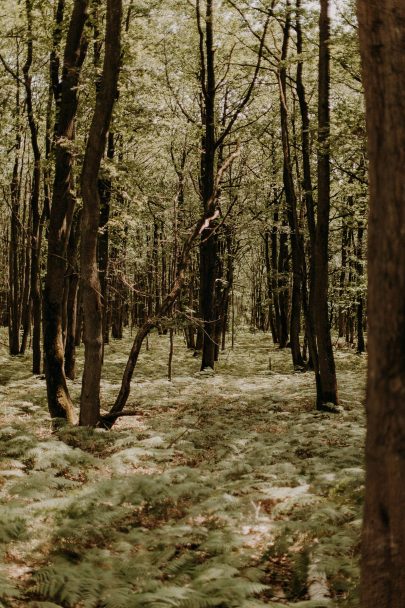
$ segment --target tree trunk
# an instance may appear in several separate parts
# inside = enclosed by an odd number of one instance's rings
[[[72,146],[67,146],[65,142],[72,142],[74,138],[74,125],[78,100],[78,85],[82,66],[87,49],[83,31],[87,16],[88,0],[75,0],[66,40],[58,117],[57,138],[55,146],[55,175],[48,238],[48,254],[44,293],[44,348],[48,403],[49,410],[52,418],[63,418],[73,422],[75,417],[66,381],[64,369],[64,353],[62,333],[62,308],[64,280],[66,268],[66,254],[75,204],[75,199],[71,189],[73,156]]]
[[[203,129],[200,184],[204,210],[207,214],[209,201],[211,200],[214,188],[215,157],[216,153],[215,130],[215,97],[216,93],[213,36],[213,0],[206,0],[205,29],[205,55],[203,49],[204,36],[200,28],[201,72],[201,85],[203,100],[202,117]],[[211,225],[201,233],[200,256],[200,314],[203,324],[201,369],[210,368],[214,369],[215,361],[215,287],[217,263],[217,236],[215,232],[215,225]],[[197,5],[198,21],[200,26],[199,4]]]
[[[329,224],[330,204],[330,109],[329,103],[330,87],[330,67],[329,38],[330,25],[329,10],[329,0],[321,0],[321,9],[319,25],[320,39],[319,62],[318,142],[318,201],[315,252],[315,298],[314,307],[316,332],[319,362],[319,381],[317,387],[317,406],[320,410],[328,403],[338,404],[337,384],[328,313],[328,265]]]
[[[283,219],[283,225],[279,237],[278,270],[277,284],[280,316],[280,328],[279,345],[280,349],[286,348],[288,341],[288,322],[289,300],[289,281],[288,244],[287,222]]]
[[[77,256],[77,250],[79,238],[80,220],[80,212],[75,214],[74,222],[72,226],[67,253],[67,268],[65,290],[66,288],[66,318],[65,341],[65,373],[68,379],[74,380],[76,376],[76,334],[79,275]]]
[[[101,294],[103,310],[103,343],[107,344],[109,340],[108,311],[109,293],[108,276],[109,254],[109,223],[112,186],[111,178],[108,176],[98,180],[98,186],[100,201],[100,218],[99,223],[100,233],[98,245],[98,257],[99,277],[101,289]],[[108,135],[107,152],[107,158],[111,161],[114,157],[115,148],[114,141],[114,134],[110,131]]]
[[[362,548],[361,581],[361,608],[403,608],[405,604],[405,526],[404,522],[405,500],[405,341],[405,249],[404,245],[405,223],[404,193],[405,189],[405,56],[403,51],[405,42],[405,5],[402,0],[357,0],[359,29],[366,103],[370,189],[368,264],[368,351],[366,469],[366,485]]]
[[[301,58],[303,53],[303,39],[301,23],[301,0],[296,0],[297,13],[295,26],[297,37],[297,51],[299,59],[297,64],[296,83],[301,119],[302,155],[302,162],[303,174],[302,181],[306,211],[309,236],[309,276],[307,277],[306,263],[304,268],[303,289],[303,304],[309,353],[309,367],[314,368],[317,388],[319,384],[319,366],[314,313],[315,303],[315,282],[316,274],[315,261],[316,233],[315,210],[311,165],[310,126],[309,111],[303,79],[303,62]],[[307,278],[309,278],[307,291]]]
[[[21,143],[20,106],[20,83],[17,79],[16,84],[16,123],[15,156],[11,184],[10,183],[11,205],[10,228],[9,259],[9,286],[8,301],[9,299],[8,314],[9,348],[10,356],[18,355],[20,351],[20,329],[19,306],[20,296],[19,281],[20,277],[19,262],[20,228],[19,210],[20,208],[20,181],[19,172]],[[17,63],[17,76],[19,69]]]
[[[361,291],[362,287],[361,283],[364,271],[363,270],[363,243],[364,227],[363,222],[360,221],[358,226],[357,235],[356,260],[357,280],[358,284],[357,307],[357,353],[363,353],[365,350],[365,345],[363,325],[364,319],[364,299]]]
[[[27,117],[30,131],[34,162],[30,201],[31,213],[31,264],[30,287],[30,296],[32,311],[33,330],[32,335],[32,348],[33,352],[32,369],[33,374],[41,374],[41,295],[39,274],[40,270],[40,214],[39,207],[41,176],[41,154],[38,142],[38,129],[34,116],[30,70],[33,58],[32,6],[32,0],[26,0],[26,13],[28,25],[27,30],[27,58],[23,68],[26,102]]]
[[[269,320],[273,343],[276,344],[278,341],[277,327],[276,324],[274,308],[274,297],[272,285],[272,274],[273,270],[271,265],[270,254],[270,244],[269,242],[270,238],[269,233],[267,230],[264,235],[264,245],[265,263],[266,269],[267,289],[269,316]]]
[[[302,259],[304,254],[301,241],[297,212],[297,200],[294,183],[290,146],[287,100],[287,72],[286,63],[288,56],[288,49],[290,33],[290,4],[288,0],[286,7],[287,13],[284,27],[281,60],[281,66],[279,74],[280,106],[281,128],[283,155],[283,180],[287,209],[287,216],[289,224],[293,274],[292,283],[292,292],[290,326],[290,340],[293,364],[295,369],[303,368],[304,362],[302,357],[300,344],[301,306],[301,296],[304,260]]]
[[[81,189],[83,201],[81,232],[81,241],[80,262],[84,320],[84,334],[85,356],[80,407],[80,426],[97,426],[100,414],[100,385],[103,349],[103,329],[101,289],[97,265],[97,251],[100,210],[100,202],[98,186],[98,176],[102,157],[104,153],[114,102],[116,97],[121,55],[120,34],[121,30],[122,4],[121,0],[107,0],[107,13],[104,62],[101,82],[96,98],[96,105],[89,134],[83,165],[81,180]]]

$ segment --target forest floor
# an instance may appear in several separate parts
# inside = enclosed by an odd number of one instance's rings
[[[167,380],[168,336],[152,335],[136,369],[128,409],[135,408],[139,415],[120,419],[111,432],[68,427],[52,432],[47,410],[44,378],[31,376],[29,357],[10,359],[4,346],[0,346],[0,469],[0,606],[16,608],[152,608],[156,607],[201,608],[212,606],[227,608],[357,606],[358,558],[363,476],[365,358],[346,348],[335,351],[342,411],[332,415],[314,411],[314,374],[293,372],[289,352],[272,347],[269,335],[239,332],[234,349],[222,353],[215,375],[199,373],[199,361],[186,349],[180,335],[175,340],[172,383]],[[131,339],[129,335],[123,341],[113,341],[106,349],[102,388],[102,406],[108,408],[116,396]],[[70,383],[72,395],[78,401],[80,381]]]

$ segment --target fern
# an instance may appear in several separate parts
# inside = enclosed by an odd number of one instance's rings
[[[20,517],[16,517],[13,513],[4,509],[0,517],[0,543],[6,543],[12,540],[23,539],[26,537],[26,520]]]
[[[3,600],[6,606],[14,599],[19,598],[21,594],[15,583],[10,580],[4,573],[0,572],[0,600]]]

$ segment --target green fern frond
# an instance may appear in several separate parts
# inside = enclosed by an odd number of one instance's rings
[[[17,517],[4,509],[0,517],[0,543],[6,543],[13,540],[21,540],[26,537],[26,522],[22,517]]]

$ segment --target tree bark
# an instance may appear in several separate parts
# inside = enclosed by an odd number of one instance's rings
[[[80,225],[80,212],[75,214],[74,221],[71,230],[67,252],[67,268],[65,290],[66,288],[66,318],[65,341],[65,351],[64,355],[65,361],[65,373],[67,378],[74,380],[76,376],[76,332],[78,300],[79,274],[77,255]]]
[[[206,0],[205,27],[205,53],[203,49],[203,34],[200,30],[201,68],[201,85],[203,96],[202,121],[203,125],[202,153],[201,162],[201,193],[204,211],[207,212],[207,206],[213,194],[216,150],[215,133],[215,97],[216,93],[213,36],[213,0]],[[215,287],[217,263],[217,236],[214,229],[215,225],[211,225],[201,233],[200,256],[200,313],[203,323],[202,356],[201,369],[210,368],[214,369],[215,361]],[[200,25],[200,17],[198,13],[197,18]]]
[[[99,273],[103,310],[103,344],[109,343],[108,311],[109,293],[108,275],[109,257],[109,225],[110,209],[112,189],[112,182],[110,177],[106,176],[98,180],[98,187],[100,199],[100,218],[99,223],[100,233],[98,247],[98,259]],[[110,161],[114,158],[115,146],[114,135],[111,131],[108,133],[107,152],[107,157]]]
[[[362,278],[364,273],[363,266],[363,246],[364,226],[362,221],[360,221],[358,226],[357,233],[356,262],[358,289],[356,310],[357,314],[357,353],[362,354],[365,350],[365,345],[363,324],[364,320],[364,299],[361,291],[362,287]]]
[[[295,26],[297,38],[297,52],[299,59],[297,64],[296,79],[296,86],[301,118],[302,156],[302,179],[309,237],[309,277],[307,273],[304,254],[303,303],[309,352],[309,367],[314,368],[317,387],[320,381],[319,375],[318,349],[317,349],[314,311],[315,305],[315,284],[316,272],[315,263],[316,231],[315,210],[311,164],[310,127],[309,111],[303,77],[303,38],[301,22],[301,0],[296,0],[297,13]],[[307,290],[307,277],[309,281]]]
[[[405,341],[405,207],[404,203],[405,183],[405,56],[403,51],[405,44],[405,5],[402,0],[357,0],[360,40],[366,103],[370,194],[368,260],[368,349],[366,469],[366,484],[362,548],[361,579],[361,608],[402,608],[405,604],[405,526],[404,522],[405,500]]]
[[[300,346],[301,302],[303,271],[304,262],[303,258],[304,252],[302,246],[297,211],[297,200],[294,183],[290,146],[287,100],[287,75],[286,60],[287,62],[291,22],[290,17],[290,4],[287,0],[286,9],[286,16],[283,34],[283,40],[281,58],[281,65],[279,73],[280,107],[281,128],[283,155],[283,180],[287,209],[287,216],[290,229],[290,238],[293,276],[292,285],[291,311],[290,322],[290,341],[294,369],[302,369],[304,365]]]
[[[328,267],[330,196],[330,92],[330,63],[329,40],[330,25],[329,8],[329,0],[320,0],[321,8],[319,24],[320,43],[319,56],[319,87],[318,110],[318,200],[315,251],[315,294],[314,311],[319,363],[319,381],[317,385],[317,406],[320,410],[328,403],[338,404],[337,384],[328,313]]]
[[[60,86],[60,99],[57,124],[57,137],[55,145],[55,174],[48,237],[48,254],[44,293],[44,348],[48,406],[52,418],[64,418],[73,423],[75,416],[66,381],[64,369],[64,353],[62,331],[62,308],[64,280],[66,268],[66,254],[75,204],[75,198],[71,189],[73,156],[72,143],[74,139],[74,125],[78,101],[78,85],[82,66],[87,50],[87,44],[83,35],[84,26],[87,19],[88,0],[75,0],[68,31],[64,55],[62,79]]]
[[[115,99],[117,94],[117,88],[121,58],[121,47],[120,40],[122,13],[122,0],[107,0],[107,14],[104,63],[101,82],[96,98],[96,105],[89,134],[83,165],[81,180],[81,189],[83,201],[81,232],[81,245],[80,258],[82,297],[84,318],[84,334],[85,356],[80,407],[80,426],[96,426],[99,420],[100,408],[100,385],[103,351],[103,328],[101,288],[97,265],[97,251],[100,209],[100,200],[98,186],[98,176],[101,162],[104,152]]]
[[[9,350],[11,356],[20,354],[20,323],[19,308],[20,294],[19,283],[20,273],[18,256],[21,234],[20,220],[19,216],[20,210],[20,157],[22,137],[21,135],[20,112],[20,79],[16,79],[16,98],[15,102],[16,120],[15,155],[11,182],[10,186],[11,204],[10,229],[9,258],[9,273],[8,278],[9,282],[8,303],[8,316]],[[19,76],[19,66],[17,62],[17,76]]]
[[[40,214],[39,207],[41,176],[41,154],[38,141],[38,129],[34,116],[30,70],[32,65],[33,55],[32,6],[32,0],[26,0],[27,32],[27,57],[23,69],[26,98],[26,108],[34,160],[34,164],[31,188],[30,204],[31,210],[31,263],[30,286],[30,297],[32,312],[33,329],[32,334],[32,347],[33,351],[32,368],[33,374],[41,374],[41,297],[39,273],[40,269]]]

